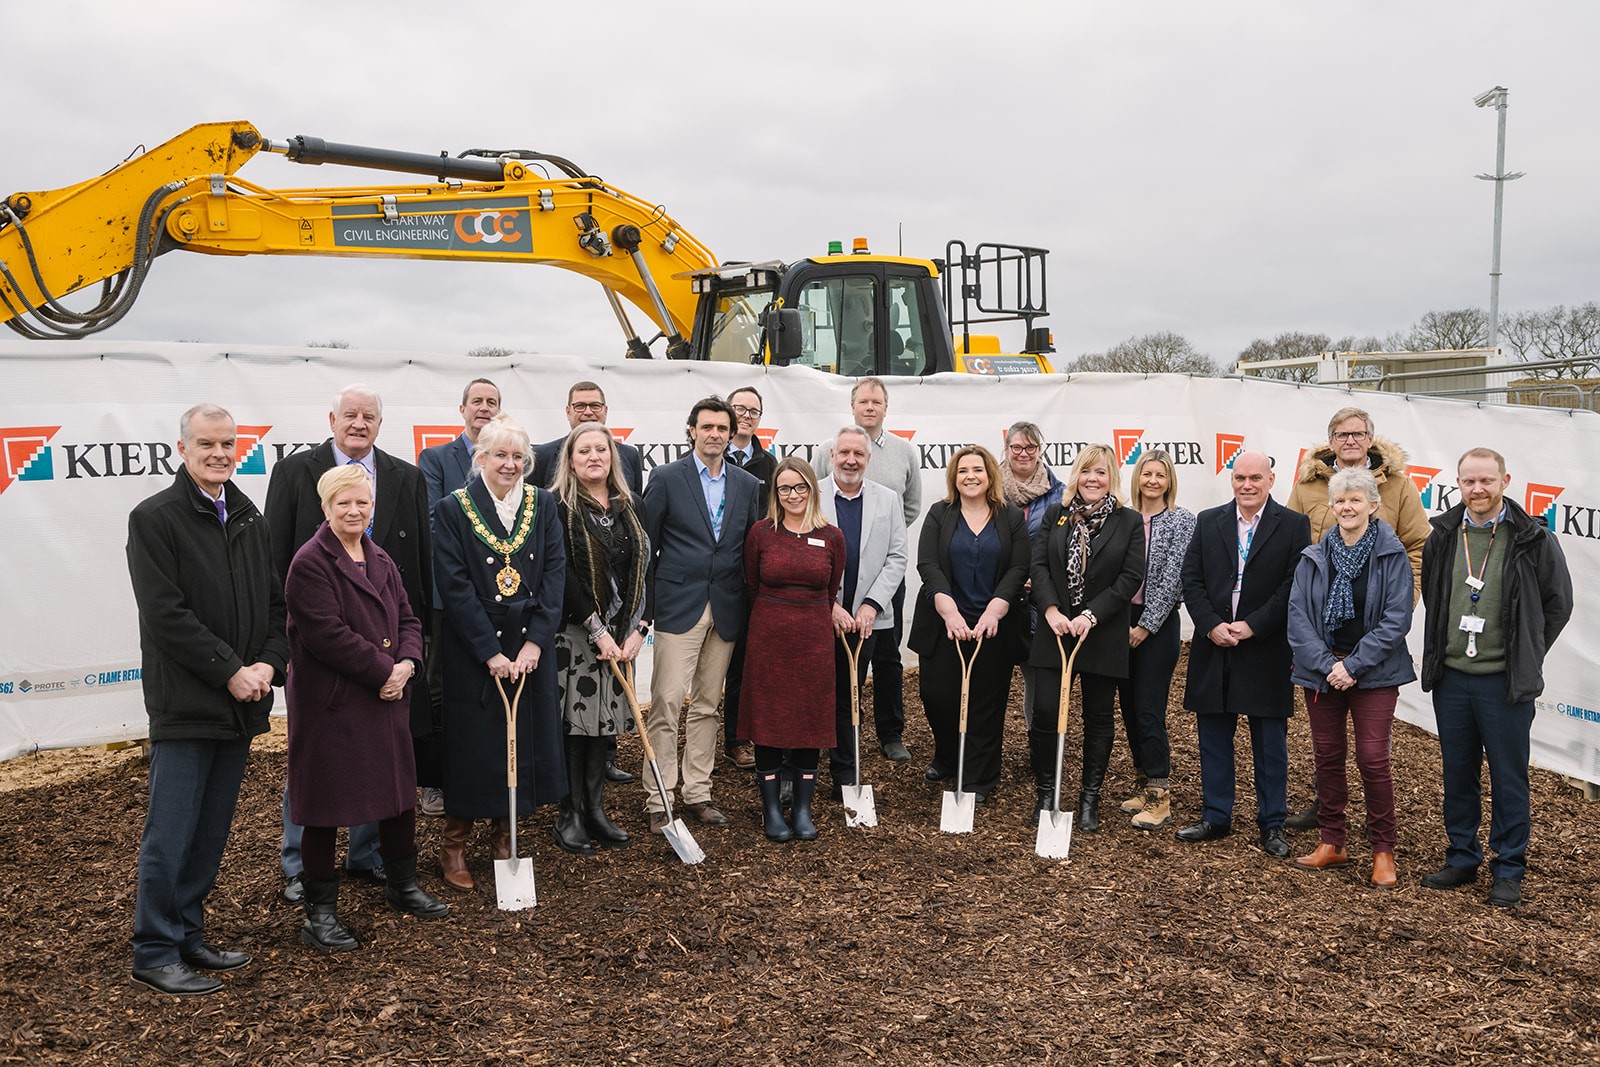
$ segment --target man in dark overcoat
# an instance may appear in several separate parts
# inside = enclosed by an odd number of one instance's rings
[[[1230,833],[1235,790],[1234,736],[1239,715],[1246,716],[1250,729],[1261,848],[1271,856],[1282,859],[1290,854],[1282,827],[1287,814],[1287,719],[1293,712],[1292,658],[1287,636],[1287,608],[1294,569],[1303,549],[1310,545],[1308,518],[1279,505],[1270,495],[1275,478],[1267,454],[1248,450],[1235,457],[1231,477],[1234,500],[1200,513],[1183,567],[1184,603],[1194,623],[1183,707],[1196,713],[1204,807],[1200,822],[1175,832],[1179,840],[1192,843],[1220,838]]]
[[[268,530],[258,509],[231,480],[236,463],[236,432],[233,418],[220,407],[202,403],[181,416],[178,450],[183,462],[172,485],[139,504],[130,515],[127,556],[139,620],[143,686],[150,736],[148,811],[140,845],[133,939],[133,980],[161,992],[194,996],[219,991],[223,983],[209,973],[248,965],[249,954],[218,949],[204,939],[204,904],[217,878],[253,736],[267,731],[273,685],[282,685],[288,656],[282,587],[273,571]]]
[[[272,537],[272,552],[281,587],[295,554],[325,521],[316,484],[323,473],[337,465],[360,464],[375,482],[375,504],[370,537],[389,555],[400,572],[407,597],[425,632],[430,632],[433,582],[426,485],[418,468],[375,447],[382,421],[382,398],[367,385],[348,385],[338,394],[329,413],[330,438],[316,448],[288,456],[274,465],[266,497],[266,514]],[[410,705],[411,726],[419,785],[439,785],[440,773],[437,734],[427,687],[414,685]],[[351,827],[345,874],[357,880],[380,885],[384,882],[375,823]],[[283,832],[280,857],[285,879],[284,899],[296,905],[302,900],[300,846],[301,829],[289,816],[286,786],[283,807]]]

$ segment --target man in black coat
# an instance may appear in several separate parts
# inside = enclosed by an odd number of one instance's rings
[[[314,449],[289,456],[274,466],[267,493],[266,514],[271,533],[273,558],[281,588],[293,557],[325,521],[316,484],[323,473],[337,465],[360,464],[375,482],[375,504],[371,530],[372,540],[392,558],[401,574],[406,595],[425,632],[430,632],[433,600],[432,556],[426,486],[419,469],[375,447],[382,421],[382,399],[366,385],[350,385],[339,393],[329,414],[330,438]],[[429,692],[425,686],[413,686],[410,711],[419,785],[440,785],[438,742]],[[380,885],[383,881],[375,823],[351,828],[345,871],[350,877]],[[283,896],[291,903],[300,902],[300,828],[289,819],[285,789],[281,863],[287,881]]]
[[[728,401],[734,416],[734,429],[724,456],[727,462],[752,474],[762,481],[757,506],[759,517],[766,517],[772,482],[777,460],[755,435],[763,410],[763,399],[754,387],[742,387],[729,394]],[[723,707],[725,756],[740,769],[753,769],[755,765],[754,745],[740,733],[739,706],[747,641],[742,635],[734,648],[726,677]]]
[[[139,504],[130,515],[127,557],[139,617],[142,675],[150,738],[148,810],[139,851],[132,976],[135,982],[172,995],[198,995],[218,991],[223,983],[207,972],[235,969],[252,961],[248,953],[220,950],[204,940],[204,903],[217,878],[253,736],[267,731],[273,685],[282,685],[288,656],[282,588],[274,573],[267,527],[256,507],[231,480],[236,462],[235,420],[221,407],[202,403],[182,415],[178,450],[183,462],[173,485]]]
[[[1176,832],[1177,839],[1190,843],[1217,839],[1230,833],[1235,789],[1234,736],[1239,715],[1246,716],[1250,726],[1260,842],[1265,853],[1279,859],[1290,855],[1282,827],[1287,814],[1287,718],[1293,713],[1292,656],[1287,637],[1287,608],[1294,570],[1301,553],[1310,543],[1308,518],[1279,504],[1269,496],[1275,480],[1268,455],[1250,450],[1237,455],[1232,467],[1233,502],[1201,512],[1183,564],[1184,602],[1194,624],[1183,706],[1197,714],[1203,798],[1202,821]]]

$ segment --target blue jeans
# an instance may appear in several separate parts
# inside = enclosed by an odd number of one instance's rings
[[[179,963],[183,952],[196,949],[203,939],[204,901],[214,885],[231,826],[250,745],[250,738],[234,740],[170,740],[151,743],[148,782],[148,809],[139,850],[133,940],[133,966],[139,970]]]
[[[1231,825],[1235,795],[1234,735],[1240,717],[1232,714],[1196,714],[1200,754],[1204,821],[1219,825]],[[1250,728],[1256,797],[1258,806],[1257,823],[1260,831],[1281,828],[1287,816],[1287,717],[1246,716]]]
[[[1432,695],[1443,764],[1443,818],[1449,842],[1447,861],[1451,866],[1476,869],[1484,858],[1478,835],[1481,823],[1481,770],[1487,757],[1491,786],[1491,823],[1488,844],[1497,856],[1491,865],[1495,878],[1523,879],[1530,831],[1529,779],[1530,731],[1535,712],[1534,701],[1507,704],[1505,674],[1473,675],[1447,668]]]
[[[349,838],[345,866],[345,870],[371,870],[381,864],[377,822],[349,827]],[[282,796],[282,820],[283,830],[280,848],[280,864],[286,878],[298,877],[304,872],[300,852],[303,827],[293,822],[290,817],[287,783]]]

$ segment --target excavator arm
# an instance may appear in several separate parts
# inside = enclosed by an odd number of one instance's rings
[[[667,335],[669,357],[685,356],[698,298],[686,278],[716,265],[713,255],[660,208],[586,174],[563,158],[528,152],[479,153],[453,158],[332,144],[305,137],[269,142],[248,122],[202,124],[100,176],[64,189],[12,194],[0,207],[0,321],[30,338],[77,337],[108,328],[130,309],[156,255],[175,249],[217,255],[319,255],[538,263],[592,277],[605,288],[634,355],[648,355],[647,345],[634,334],[619,298],[634,304]],[[306,164],[333,163],[433,176],[431,184],[351,188],[264,189],[237,176],[240,168],[263,149]],[[103,286],[100,302],[89,309],[69,310],[59,298],[98,283]],[[561,171],[555,178],[531,170],[534,163]]]

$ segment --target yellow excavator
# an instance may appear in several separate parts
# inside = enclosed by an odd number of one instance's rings
[[[870,254],[861,238],[849,254],[836,242],[825,256],[787,262],[720,262],[661,207],[626,193],[559,156],[524,150],[471,149],[453,157],[340,144],[302,135],[283,142],[266,139],[248,122],[204,123],[85,182],[52,191],[14,193],[0,203],[0,321],[30,339],[79,338],[115,325],[135,302],[157,255],[178,250],[216,255],[319,255],[536,263],[577,272],[601,283],[632,358],[657,358],[651,346],[661,340],[665,358],[805,365],[844,375],[922,375],[951,370],[982,374],[1049,373],[1050,330],[1035,323],[1046,314],[1044,249],[1013,245],[948,243],[944,261]],[[250,183],[237,172],[261,150],[307,165],[336,164],[432,178],[417,185],[271,190]],[[1027,339],[1022,353],[1002,354],[997,336],[972,333],[974,324],[1021,321]],[[101,297],[92,307],[71,309],[60,298],[99,283]],[[647,341],[633,329],[624,301],[643,312],[660,332]]]

